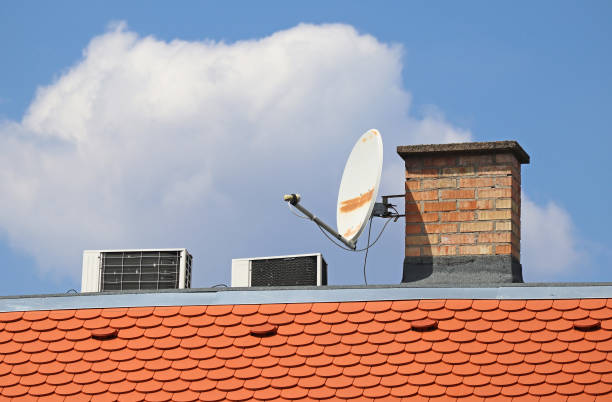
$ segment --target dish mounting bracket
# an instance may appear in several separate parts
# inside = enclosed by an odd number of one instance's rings
[[[399,194],[395,195],[386,195],[381,197],[382,201],[381,203],[377,202],[375,204],[372,212],[372,216],[380,217],[385,218],[395,218],[395,222],[401,217],[405,217],[405,214],[400,214],[393,208],[397,205],[389,203],[389,198],[396,198],[405,197],[405,194]]]

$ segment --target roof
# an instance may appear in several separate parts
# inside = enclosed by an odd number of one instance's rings
[[[606,286],[515,286],[472,288],[359,287],[283,290],[206,290],[144,294],[62,296],[0,299],[0,381],[0,394],[4,397],[55,397],[67,400],[207,400],[367,398],[439,398],[565,400],[579,395],[583,400],[612,398],[612,287]]]

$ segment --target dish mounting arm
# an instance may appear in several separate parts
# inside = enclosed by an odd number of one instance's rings
[[[299,203],[301,196],[298,194],[288,194],[283,197],[284,201],[288,202],[302,213],[311,220],[315,222],[318,226],[322,228],[339,240],[351,249],[354,250],[356,249],[356,243],[345,238],[335,230],[305,208]]]

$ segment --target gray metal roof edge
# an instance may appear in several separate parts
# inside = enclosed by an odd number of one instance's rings
[[[477,287],[414,287],[403,285],[358,286],[279,288],[212,288],[165,291],[153,293],[138,292],[128,293],[100,293],[6,297],[0,299],[0,312],[42,310],[136,307],[159,306],[214,305],[295,303],[401,300],[442,299],[563,299],[586,298],[612,298],[612,283],[586,284],[564,284],[514,284],[501,286]]]

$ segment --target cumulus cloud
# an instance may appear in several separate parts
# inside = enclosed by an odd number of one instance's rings
[[[549,202],[544,206],[537,205],[523,193],[522,198],[522,227],[521,236],[522,262],[524,275],[526,280],[535,280],[558,281],[565,275],[575,272],[579,268],[577,264],[580,255],[575,227],[568,212],[554,202]]]
[[[449,143],[468,142],[473,140],[472,135],[470,131],[462,128],[456,127],[446,121],[444,114],[434,105],[429,105],[423,109],[421,118],[406,119],[405,126],[402,131],[409,134],[418,143]],[[404,186],[404,163],[399,158],[385,163],[381,180],[381,190],[387,194],[401,194],[405,191]],[[405,145],[403,142],[396,145]]]
[[[410,114],[411,94],[402,85],[402,47],[381,42],[346,25],[302,25],[262,38],[229,43],[210,41],[162,41],[150,36],[142,37],[120,24],[90,41],[81,60],[47,86],[40,88],[21,122],[5,121],[0,124],[0,226],[13,246],[33,254],[42,270],[79,278],[82,249],[154,247],[188,247],[195,257],[194,285],[201,286],[228,281],[230,258],[321,250],[321,238],[312,227],[300,228],[281,202],[282,193],[300,191],[309,205],[333,223],[336,193],[344,161],[357,136],[374,126],[384,134],[386,163],[382,189],[403,191],[401,159],[393,160],[396,145],[470,140],[471,132],[451,126],[436,110],[416,119]],[[398,261],[403,254],[401,233],[398,229]]]

